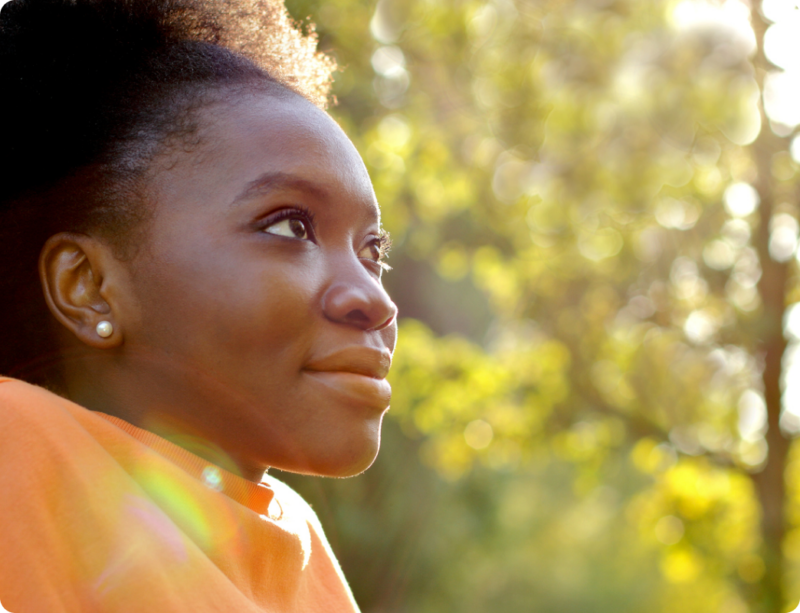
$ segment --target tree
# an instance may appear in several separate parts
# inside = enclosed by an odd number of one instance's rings
[[[333,111],[364,155],[397,247],[386,282],[409,321],[404,322],[394,370],[391,441],[418,459],[388,451],[431,501],[427,507],[394,493],[378,500],[369,493],[385,475],[399,475],[383,461],[359,483],[318,486],[343,509],[336,523],[355,542],[390,553],[407,546],[408,533],[433,535],[405,565],[392,593],[370,588],[376,567],[395,577],[392,561],[369,565],[361,552],[342,555],[363,603],[386,610],[541,610],[788,611],[800,596],[800,582],[783,554],[800,535],[792,474],[792,419],[780,418],[787,346],[783,325],[787,307],[797,300],[797,164],[788,152],[793,128],[766,117],[759,100],[773,70],[764,53],[765,17],[735,0],[716,5],[661,0],[475,1],[311,0],[288,3],[294,15],[317,22],[323,47],[333,50],[344,69],[334,86],[340,103]],[[551,493],[553,504],[529,509],[521,500],[542,488]],[[387,530],[384,503],[395,510]],[[446,500],[450,514],[436,510]],[[426,578],[442,573],[435,586]]]

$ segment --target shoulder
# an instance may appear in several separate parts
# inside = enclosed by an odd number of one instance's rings
[[[52,420],[57,420],[61,417],[65,417],[68,413],[64,405],[65,401],[55,394],[43,388],[10,378],[0,377],[0,425],[6,433],[11,428],[24,426],[31,427],[39,426],[48,429],[52,424]]]
[[[284,514],[294,517],[301,517],[313,523],[316,528],[320,524],[315,513],[309,504],[296,492],[288,485],[269,475],[265,475],[261,482],[273,491],[275,498],[279,503]]]
[[[52,427],[63,422],[76,422],[85,414],[91,414],[90,411],[44,388],[18,380],[0,376],[0,425],[6,426],[15,423],[24,423],[30,426]]]
[[[282,523],[290,523],[301,522],[305,524],[311,532],[317,536],[329,556],[335,560],[335,556],[331,550],[320,521],[312,508],[301,496],[290,487],[272,476],[267,475],[262,479],[262,483],[270,487],[274,493],[274,498],[280,506]]]
[[[66,405],[72,403],[41,387],[19,380],[0,376],[0,419],[4,420],[25,418],[33,420],[54,412],[63,412],[67,409]]]
[[[339,564],[316,514],[308,503],[298,494],[287,485],[271,476],[265,476],[262,482],[273,490],[276,500],[280,503],[283,514],[280,524],[289,525],[301,522],[308,528],[309,541],[303,545],[311,552],[312,565],[318,569],[320,580],[327,582],[327,588],[341,604],[336,610],[358,613],[359,609]],[[296,527],[293,532],[300,534]]]
[[[0,377],[0,457],[5,463],[17,459],[27,464],[40,457],[61,457],[72,449],[80,448],[91,438],[84,425],[94,417],[90,411],[43,388],[10,378]]]

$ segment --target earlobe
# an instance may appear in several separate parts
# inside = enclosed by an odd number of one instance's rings
[[[104,265],[111,256],[108,246],[87,235],[71,233],[59,233],[48,239],[39,256],[39,272],[46,302],[55,319],[68,329],[84,344],[100,349],[105,349],[120,345],[122,339],[118,326],[113,321],[113,309],[104,297],[103,287],[106,282]]]

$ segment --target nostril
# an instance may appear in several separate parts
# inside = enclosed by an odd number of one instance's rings
[[[354,309],[346,315],[346,320],[350,323],[356,324],[364,327],[368,327],[370,323],[370,319],[362,310],[358,309]]]

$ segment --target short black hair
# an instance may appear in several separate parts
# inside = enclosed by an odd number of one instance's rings
[[[0,126],[3,160],[0,170],[0,373],[42,383],[37,376],[49,360],[58,360],[58,348],[38,277],[38,256],[45,241],[57,231],[97,231],[121,245],[146,216],[142,179],[153,158],[177,137],[187,143],[196,131],[194,113],[214,91],[234,87],[266,87],[278,95],[296,93],[322,108],[326,106],[335,65],[331,58],[319,52],[312,27],[306,35],[293,23],[280,0],[10,0],[0,12]]]

